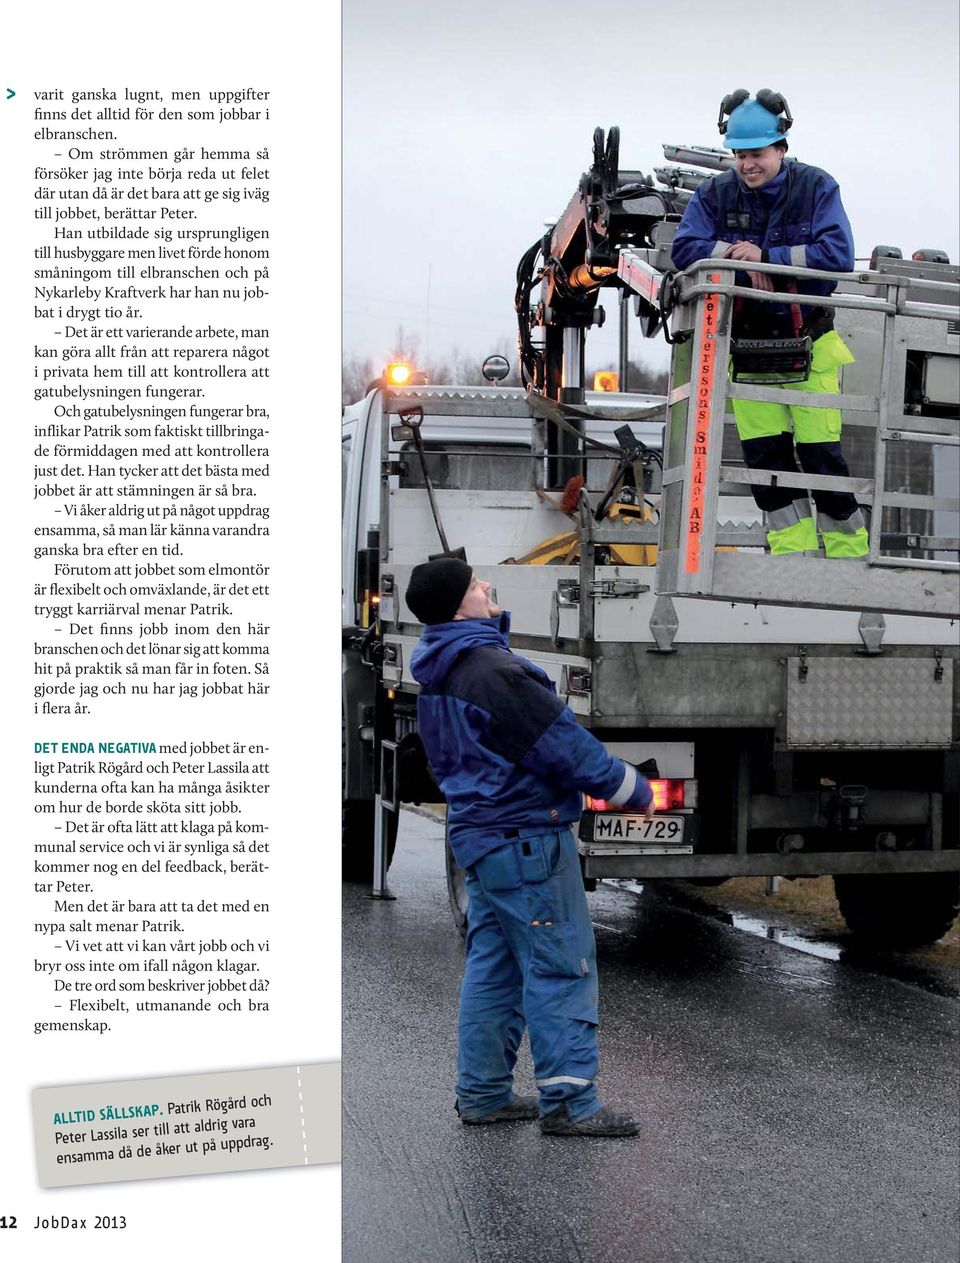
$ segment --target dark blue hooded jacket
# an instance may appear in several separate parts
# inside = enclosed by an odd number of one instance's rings
[[[418,702],[418,728],[433,772],[447,800],[450,843],[458,863],[464,868],[508,840],[508,832],[536,827],[547,829],[569,824],[581,816],[581,790],[619,806],[642,810],[651,800],[650,784],[631,766],[610,755],[559,700],[548,676],[531,662],[511,652],[508,646],[509,614],[495,618],[461,620],[426,627],[411,660],[411,672],[422,688]]]

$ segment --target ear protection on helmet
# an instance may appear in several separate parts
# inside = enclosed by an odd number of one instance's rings
[[[757,91],[755,100],[773,115],[785,115],[778,122],[778,130],[781,134],[785,134],[793,124],[793,119],[786,100],[782,95],[766,88]]]
[[[720,105],[718,120],[718,128],[722,136],[727,130],[727,122],[725,116],[729,115],[740,105],[749,98],[749,90],[739,88],[725,96]]]

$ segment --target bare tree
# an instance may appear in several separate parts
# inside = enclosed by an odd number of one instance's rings
[[[342,405],[344,406],[357,401],[363,397],[372,381],[379,375],[379,370],[375,369],[371,357],[361,358],[354,355],[342,362]]]
[[[420,340],[417,334],[408,333],[401,324],[397,328],[390,356],[390,361],[399,360],[412,363],[416,363],[419,357],[419,350]]]
[[[464,352],[456,346],[453,352],[453,367],[454,375],[452,379],[456,384],[480,386],[490,384],[482,374],[482,365],[487,356],[482,358],[471,352]],[[510,374],[502,381],[501,386],[517,386],[521,385],[515,345],[511,344],[510,339],[505,336],[498,339],[489,355],[495,354],[503,356],[510,365]]]

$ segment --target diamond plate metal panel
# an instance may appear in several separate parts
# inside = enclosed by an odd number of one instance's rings
[[[866,748],[941,747],[950,745],[952,730],[953,661],[942,661],[942,679],[936,680],[936,663],[933,658],[895,659],[801,658],[788,658],[786,744],[792,747],[854,746]]]

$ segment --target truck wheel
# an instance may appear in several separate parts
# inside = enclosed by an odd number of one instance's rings
[[[467,928],[467,911],[469,900],[467,893],[464,870],[456,863],[448,838],[445,843],[445,860],[447,887],[450,906],[454,922],[460,935],[465,937]]]
[[[342,803],[342,880],[370,884],[373,879],[374,839],[374,801],[359,800]],[[394,856],[399,818],[399,812],[386,812],[386,849],[388,870]]]
[[[944,873],[837,875],[833,877],[837,901],[847,926],[858,938],[872,946],[895,949],[933,944],[948,931],[960,911],[960,873]]]

